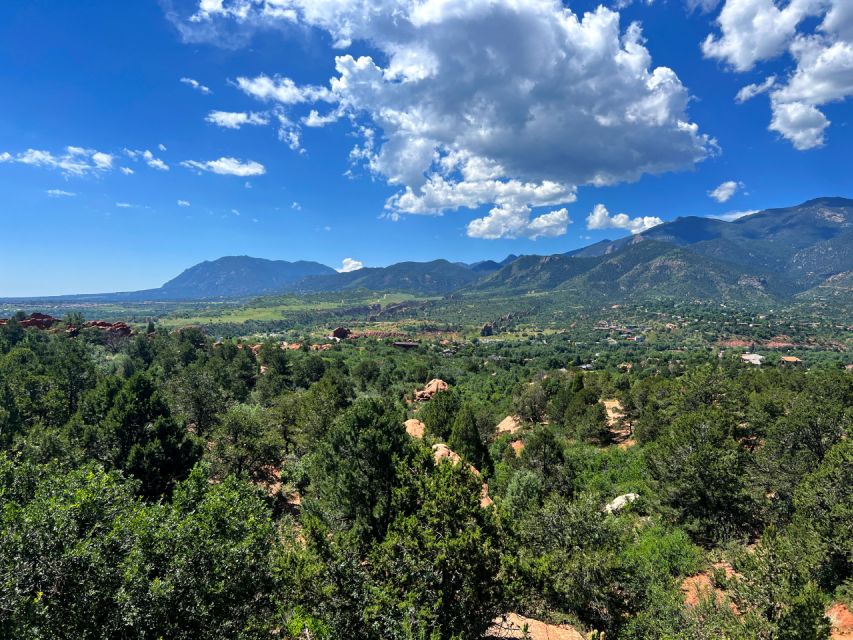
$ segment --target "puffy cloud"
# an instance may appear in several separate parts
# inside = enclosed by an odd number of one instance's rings
[[[189,201],[181,199],[177,200],[177,205],[181,207],[188,207],[192,204]]]
[[[566,207],[536,217],[531,219],[531,208],[525,205],[501,205],[492,208],[487,216],[472,220],[467,227],[467,236],[474,238],[487,239],[516,238],[523,237],[531,239],[536,239],[540,237],[557,237],[565,234],[568,226],[571,222]]]
[[[133,175],[134,173],[133,169],[132,169],[128,167],[120,167],[121,172],[126,175]]]
[[[162,171],[168,171],[170,168],[164,161],[154,156],[153,152],[149,150],[133,150],[125,148],[124,152],[126,156],[135,161],[141,158],[149,167]]]
[[[829,126],[830,122],[820,110],[813,106],[799,102],[787,103],[773,101],[773,114],[769,129],[779,133],[790,141],[797,150],[807,150],[824,145],[824,131]]]
[[[771,75],[763,82],[759,84],[755,83],[750,84],[743,87],[737,93],[735,98],[738,103],[742,103],[747,101],[758,95],[765,93],[771,89],[776,83],[776,75]]]
[[[116,201],[115,206],[121,208],[132,208],[133,205],[129,203],[123,202],[117,202]]]
[[[262,175],[266,173],[265,167],[261,164],[252,160],[244,162],[238,159],[231,157],[222,157],[216,160],[206,161],[195,161],[191,160],[182,162],[182,166],[193,169],[210,172],[221,175],[229,175],[245,177]]]
[[[778,8],[774,0],[727,0],[717,20],[721,33],[719,37],[709,34],[701,46],[705,56],[725,61],[738,71],[747,71],[760,61],[776,57],[783,52],[796,31],[798,25],[807,17],[820,11],[825,0],[792,0],[783,8]]]
[[[271,78],[263,74],[255,78],[238,77],[236,84],[244,93],[265,102],[275,102],[288,105],[324,100],[330,101],[335,100],[328,88],[310,86],[299,86],[290,78],[275,77]]]
[[[237,129],[244,125],[265,125],[269,124],[269,120],[266,114],[251,112],[252,113],[238,112],[211,111],[204,119],[208,122],[224,128]]]
[[[13,155],[8,152],[0,153],[0,162],[14,162],[27,165],[57,169],[67,176],[82,176],[103,173],[112,169],[114,156],[110,154],[90,149],[73,146],[67,146],[63,153],[55,154],[50,151],[31,149]]]
[[[167,147],[163,144],[162,143],[158,144],[158,150],[162,152],[163,152],[167,151]]]
[[[51,197],[73,197],[77,195],[76,193],[63,190],[59,189],[50,189],[45,192]]]
[[[738,190],[743,188],[743,183],[735,181],[725,181],[714,189],[708,192],[708,196],[720,203],[727,202]]]
[[[359,270],[365,267],[362,261],[347,257],[342,260],[342,264],[340,268],[336,269],[339,273],[346,273]]]
[[[627,214],[621,213],[611,216],[606,207],[602,204],[596,204],[593,210],[586,219],[587,225],[587,229],[622,229],[630,231],[633,234],[637,234],[663,223],[662,218],[649,216],[643,217],[630,218]]]
[[[315,128],[322,127],[337,122],[340,118],[340,114],[334,111],[326,115],[322,115],[316,110],[312,109],[308,115],[302,119],[302,123],[306,126]]]
[[[302,206],[298,201],[294,201],[291,205],[291,209],[298,211],[302,211]]]
[[[225,30],[309,26],[328,32],[337,46],[344,47],[356,39],[369,45],[379,56],[338,55],[328,87],[300,86],[290,78],[264,75],[238,78],[235,85],[249,95],[288,111],[316,107],[283,125],[279,137],[299,151],[299,126],[318,126],[346,116],[362,139],[350,157],[400,190],[386,204],[391,214],[438,214],[450,210],[492,205],[494,209],[468,229],[482,238],[504,228],[504,236],[551,235],[566,227],[559,215],[541,219],[539,227],[528,229],[531,209],[573,202],[578,185],[609,185],[638,179],[643,175],[687,168],[715,151],[715,145],[687,116],[689,93],[672,69],[653,66],[638,23],[621,27],[618,12],[602,7],[579,17],[558,0],[372,0],[204,0],[182,21],[182,28],[209,35]],[[337,105],[330,115],[320,116],[318,102]]]
[[[180,82],[185,84],[202,93],[208,95],[212,93],[211,89],[206,86],[201,84],[196,80],[192,78],[186,77],[181,77]]]
[[[726,0],[717,22],[721,31],[720,37],[709,35],[702,47],[706,56],[725,60],[737,71],[747,71],[760,61],[775,58],[787,52],[795,62],[795,69],[784,82],[778,82],[776,76],[769,76],[763,83],[746,85],[737,93],[736,101],[742,102],[762,93],[769,92],[772,115],[769,129],[780,134],[801,151],[821,146],[825,141],[825,131],[830,123],[819,107],[830,103],[843,101],[853,94],[853,4],[848,0],[792,0],[782,9],[772,0]],[[811,33],[798,31],[802,26],[818,24]],[[822,17],[822,21],[815,23],[806,18]]]
[[[97,170],[108,170],[112,168],[114,157],[110,154],[100,152],[96,152],[91,155],[93,161]]]

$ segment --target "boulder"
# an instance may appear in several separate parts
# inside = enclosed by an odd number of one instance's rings
[[[620,495],[604,507],[604,511],[608,513],[616,513],[622,510],[626,506],[634,502],[640,498],[639,494],[633,493],[627,493],[629,494]]]
[[[429,400],[437,393],[443,391],[447,391],[449,387],[447,383],[439,379],[430,380],[423,389],[415,391],[415,401],[424,402]]]
[[[414,438],[423,439],[425,430],[425,426],[422,421],[415,419],[410,419],[403,422],[408,435]]]
[[[505,433],[514,434],[521,428],[521,422],[516,416],[508,416],[497,425],[497,432],[499,435]]]

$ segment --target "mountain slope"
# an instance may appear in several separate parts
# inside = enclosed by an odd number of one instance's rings
[[[294,262],[269,260],[244,256],[230,256],[211,261],[206,261],[189,268],[173,279],[164,284],[158,291],[158,297],[162,299],[193,299],[230,298],[279,293],[307,277],[332,274],[336,273],[332,268],[315,262],[300,261]]]
[[[403,262],[386,267],[374,268],[365,268],[355,271],[324,276],[308,277],[296,285],[295,290],[305,292],[323,292],[362,288],[379,291],[395,291],[428,295],[443,295],[478,280],[483,275],[465,266],[451,263],[445,260],[437,260],[425,263]]]
[[[690,247],[693,251],[746,267],[751,270],[769,274],[777,274],[789,280],[795,288],[801,290],[814,286],[834,274],[853,269],[853,251],[850,244],[853,239],[853,200],[841,198],[818,198],[793,207],[766,210],[729,222],[699,218],[681,218],[654,228],[641,235],[647,238]]]
[[[746,299],[765,298],[785,292],[764,277],[739,266],[699,254],[687,248],[637,237],[623,249],[607,256],[597,266],[561,287],[594,292],[608,299],[621,300],[638,300],[656,298],[702,299]]]
[[[530,255],[520,257],[471,286],[472,291],[483,291],[501,289],[522,291],[555,289],[571,279],[600,264],[600,258],[576,258],[563,255],[542,256]]]
[[[619,248],[610,248],[606,254],[596,257],[575,257],[563,255],[545,256],[524,256],[474,285],[468,290],[478,292],[563,290],[573,292],[582,298],[599,298],[605,300],[637,300],[655,298],[702,298],[706,299],[763,298],[784,292],[772,282],[742,267],[693,252],[688,248],[635,236],[629,239]]]

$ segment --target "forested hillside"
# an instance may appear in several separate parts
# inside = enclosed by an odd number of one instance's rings
[[[129,337],[89,328],[24,329],[15,318],[0,329],[0,638],[357,638],[370,639],[524,637],[523,625],[598,638],[777,640],[827,639],[840,612],[853,605],[853,376],[828,358],[809,367],[776,359],[759,368],[742,360],[738,349],[641,347],[584,365],[589,350],[568,331],[519,339],[443,337],[395,346],[395,339],[363,335],[335,342],[306,331],[297,344],[276,339],[214,341],[195,328],[170,333],[152,326]]]

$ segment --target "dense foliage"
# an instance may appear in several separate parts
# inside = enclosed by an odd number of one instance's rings
[[[25,330],[14,320],[0,328],[0,638],[248,638],[462,639],[483,637],[496,617],[509,611],[604,633],[607,638],[816,640],[828,637],[827,604],[853,602],[853,379],[831,354],[808,367],[751,367],[734,355],[701,348],[671,352],[659,343],[599,355],[593,372],[579,369],[594,348],[554,334],[513,341],[426,342],[412,350],[397,349],[390,340],[347,340],[326,351],[286,350],[270,340],[258,348],[228,340],[216,343],[198,329],[155,330],[116,340],[93,328],[76,332]],[[682,581],[701,572],[719,589],[685,606]],[[411,393],[434,377],[451,387],[418,404]],[[619,401],[629,433],[619,432],[609,420],[602,401]],[[443,441],[463,460],[435,463],[430,446]],[[402,423],[413,416],[425,423],[425,439],[409,438]],[[519,416],[520,431],[497,434],[496,425],[507,416]]]

